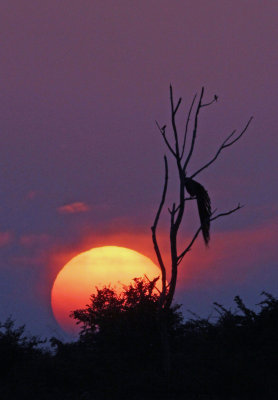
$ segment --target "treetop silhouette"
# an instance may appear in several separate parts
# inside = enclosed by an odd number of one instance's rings
[[[208,245],[210,238],[210,224],[217,219],[231,214],[237,211],[242,207],[239,202],[235,208],[216,214],[216,210],[212,211],[210,197],[204,186],[195,180],[195,177],[212,165],[217,159],[223,150],[235,144],[244,134],[247,130],[253,118],[251,116],[243,129],[238,133],[234,129],[225,139],[219,147],[212,158],[193,173],[189,174],[188,172],[193,153],[195,149],[198,130],[198,124],[201,111],[206,107],[210,106],[218,100],[218,96],[214,95],[213,99],[208,102],[204,102],[204,89],[203,87],[197,101],[197,94],[195,94],[187,114],[185,126],[181,135],[176,120],[176,116],[182,101],[180,97],[175,105],[172,86],[170,84],[171,133],[171,141],[166,134],[167,124],[162,126],[156,121],[157,126],[165,143],[167,150],[174,159],[179,183],[179,192],[176,200],[168,209],[170,216],[170,237],[171,271],[170,278],[167,284],[167,266],[157,238],[157,228],[165,203],[168,186],[168,160],[165,154],[164,161],[165,170],[163,191],[157,212],[152,227],[152,239],[159,266],[161,271],[162,289],[159,302],[162,309],[170,309],[173,300],[175,292],[178,274],[178,268],[186,254],[190,251],[200,232],[202,232],[205,244]],[[188,244],[181,249],[178,248],[178,239],[181,225],[184,219],[184,213],[187,202],[192,200],[197,202],[200,221],[200,225],[191,239]],[[190,195],[186,198],[186,191]],[[186,150],[188,142],[190,147]]]

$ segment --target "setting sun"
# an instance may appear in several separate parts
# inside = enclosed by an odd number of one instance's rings
[[[110,285],[118,291],[120,291],[123,285],[129,284],[133,278],[140,277],[147,275],[150,280],[160,275],[160,270],[150,259],[135,251],[127,248],[114,246],[105,246],[92,249],[88,251],[81,253],[69,261],[61,270],[58,274],[53,285],[51,296],[52,309],[55,317],[60,326],[67,332],[71,334],[75,334],[79,331],[74,320],[69,317],[70,312],[76,309],[85,307],[89,302],[90,295],[96,291],[96,287],[101,288],[106,285]]]

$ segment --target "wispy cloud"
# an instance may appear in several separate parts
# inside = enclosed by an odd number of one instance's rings
[[[72,203],[71,203],[58,207],[57,211],[62,214],[72,214],[85,212],[89,211],[90,208],[86,203],[82,202],[74,202]]]
[[[13,235],[9,232],[0,232],[0,247],[3,247],[11,243],[12,239],[13,239]]]

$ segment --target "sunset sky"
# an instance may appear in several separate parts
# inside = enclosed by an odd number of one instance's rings
[[[117,245],[131,248],[155,260],[150,231],[161,194],[163,182],[163,156],[167,151],[154,121],[169,125],[169,83],[173,85],[175,97],[183,99],[178,120],[182,126],[193,96],[205,86],[205,100],[210,101],[216,93],[219,97],[218,102],[202,110],[196,147],[189,174],[210,159],[227,135],[234,129],[242,130],[251,115],[255,117],[247,132],[239,142],[223,152],[215,164],[197,177],[210,193],[213,210],[226,211],[240,203],[246,205],[241,211],[213,223],[209,250],[199,240],[181,266],[176,301],[183,304],[185,317],[188,309],[206,316],[212,311],[212,302],[217,301],[231,307],[233,297],[239,294],[249,304],[259,303],[262,289],[278,296],[278,266],[277,262],[278,218],[277,158],[278,148],[278,5],[276,0],[211,0],[137,0],[102,1],[45,0],[2,0],[0,8],[1,46],[0,117],[0,255],[0,322],[10,315],[36,334],[64,337],[51,312],[50,291],[58,270],[77,253],[100,245]],[[187,243],[199,225],[193,207],[184,220],[180,244]],[[168,252],[168,216],[166,211],[159,228],[161,246]],[[170,169],[170,199],[175,193],[175,169]]]

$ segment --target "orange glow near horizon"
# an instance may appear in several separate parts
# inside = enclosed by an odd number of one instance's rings
[[[146,275],[150,280],[160,275],[160,269],[149,258],[133,250],[127,248],[115,246],[104,246],[91,249],[79,254],[70,260],[61,270],[58,274],[53,285],[51,295],[51,302],[52,308],[55,318],[61,327],[67,332],[74,335],[78,333],[79,329],[74,320],[69,317],[70,312],[76,309],[83,308],[89,303],[90,295],[96,292],[96,287],[101,288],[104,286],[110,285],[120,293],[123,285],[127,285],[131,283],[132,279]]]

